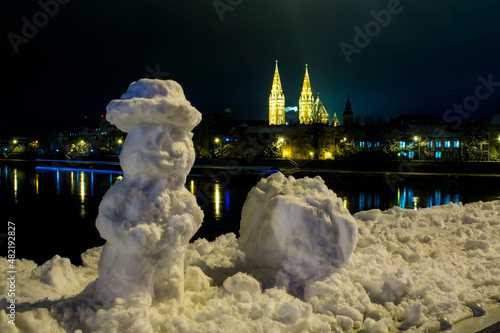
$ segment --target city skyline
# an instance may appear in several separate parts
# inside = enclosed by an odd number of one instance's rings
[[[33,128],[62,128],[78,123],[85,115],[95,117],[105,113],[106,104],[119,97],[130,83],[144,77],[177,80],[183,87],[187,98],[205,116],[230,108],[235,118],[268,120],[268,100],[275,60],[279,60],[282,86],[290,102],[284,106],[295,106],[300,95],[304,64],[308,64],[314,93],[319,93],[329,115],[336,113],[342,123],[342,112],[349,92],[356,116],[376,115],[387,119],[402,114],[431,114],[443,121],[465,121],[475,117],[488,118],[500,109],[500,73],[497,65],[500,58],[500,46],[489,36],[489,32],[499,30],[500,24],[495,16],[500,6],[496,1],[486,1],[478,4],[447,1],[436,3],[417,1],[333,2],[321,0],[312,4],[297,0],[256,3],[241,1],[223,1],[203,2],[194,7],[191,3],[125,2],[92,2],[81,3],[58,0],[49,0],[31,3],[10,3],[5,21],[6,73],[6,100],[0,130],[1,137],[20,135]]]

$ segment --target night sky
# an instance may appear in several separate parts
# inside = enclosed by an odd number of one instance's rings
[[[2,11],[3,45],[7,60],[3,62],[3,98],[0,137],[21,135],[40,127],[55,129],[80,123],[84,116],[96,117],[103,113],[110,100],[121,97],[131,82],[147,76],[178,81],[183,87],[187,98],[205,116],[230,108],[235,118],[268,119],[268,100],[277,58],[287,106],[297,106],[307,62],[314,96],[318,93],[329,113],[337,112],[340,119],[349,92],[355,116],[375,115],[388,119],[400,114],[427,113],[443,119],[443,114],[456,103],[473,102],[480,76],[495,83],[480,89],[479,104],[470,106],[467,118],[479,117],[488,118],[500,109],[500,44],[498,36],[500,29],[500,2],[496,0],[470,1],[432,0],[372,1],[350,0],[273,0],[261,1],[239,0],[203,1],[181,0],[130,1],[64,0],[19,1],[7,0]],[[347,58],[340,46],[348,44],[351,52]],[[357,31],[362,31],[370,40],[362,39]]]

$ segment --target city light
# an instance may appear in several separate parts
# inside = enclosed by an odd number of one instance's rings
[[[414,138],[415,141],[418,141],[419,139],[416,135]]]
[[[122,144],[123,140],[122,142],[122,139],[119,139],[118,142],[120,144]]]
[[[16,144],[17,144],[17,140],[13,140],[13,143]]]
[[[283,142],[284,140],[285,139],[281,138],[280,137],[279,142]]]
[[[217,143],[219,143],[219,138],[216,138],[215,141]]]

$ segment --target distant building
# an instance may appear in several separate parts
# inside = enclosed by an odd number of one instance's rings
[[[349,127],[350,127],[353,125],[354,119],[354,115],[351,107],[351,103],[349,98],[349,94],[348,93],[347,99],[343,113],[343,120],[344,126]]]
[[[298,103],[298,120],[300,124],[320,124],[329,125],[329,114],[319,97],[319,93],[314,100],[308,69],[308,65],[306,64],[304,79],[301,94]],[[279,74],[277,60],[275,69],[271,91],[269,98],[269,125],[286,125],[287,123],[285,119],[285,96],[283,91]],[[331,126],[339,126],[340,123],[335,113]],[[351,112],[351,119],[352,117],[352,109]]]

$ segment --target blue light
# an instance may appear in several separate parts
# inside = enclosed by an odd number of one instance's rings
[[[96,170],[98,169],[92,170],[80,168],[76,168],[56,167],[50,167],[36,166],[35,169],[37,170],[56,171],[60,171],[81,172],[87,172],[105,173],[116,174],[120,174],[124,173],[122,171],[108,170]],[[77,176],[78,178],[78,173]]]

